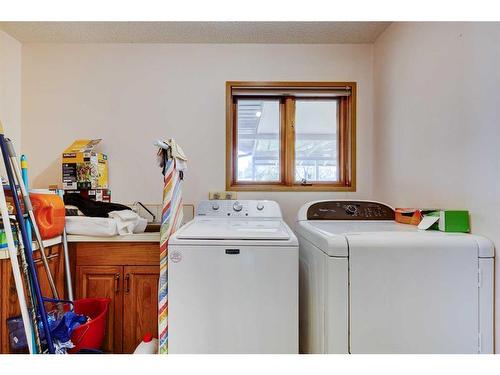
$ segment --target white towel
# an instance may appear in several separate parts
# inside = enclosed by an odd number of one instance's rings
[[[144,232],[147,224],[147,220],[141,217],[135,212],[131,210],[123,210],[119,211],[113,211],[108,213],[108,216],[115,221],[117,226],[118,234],[123,235],[135,233],[140,233]]]
[[[181,146],[177,144],[174,139],[169,139],[165,141],[159,140],[158,139],[155,143],[156,146],[163,149],[171,149],[172,157],[176,158],[177,162],[176,166],[177,170],[183,171],[187,169],[187,158]]]
[[[65,226],[67,234],[75,235],[79,235],[103,237],[110,237],[118,234],[117,225],[115,220],[108,218],[91,217],[81,216],[67,216]]]

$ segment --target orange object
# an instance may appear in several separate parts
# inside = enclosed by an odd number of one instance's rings
[[[55,194],[48,194],[30,193],[30,198],[32,203],[35,219],[41,235],[42,239],[49,239],[60,235],[63,233],[65,222],[65,206],[61,197]]]
[[[401,223],[405,224],[418,225],[422,219],[423,217],[422,212],[420,209],[408,208],[396,208],[395,211],[395,221]]]

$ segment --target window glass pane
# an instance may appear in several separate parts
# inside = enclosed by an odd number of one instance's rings
[[[295,117],[295,178],[296,182],[312,182],[317,181],[326,182],[339,181],[338,164],[338,131],[337,100],[296,100]]]
[[[280,125],[279,100],[238,99],[237,104],[237,181],[280,182]]]

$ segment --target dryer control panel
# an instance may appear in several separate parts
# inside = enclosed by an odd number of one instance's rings
[[[354,201],[341,200],[337,201],[324,201],[311,204],[307,211],[307,220],[383,220],[395,220],[395,214],[393,209],[386,205],[378,202],[364,201]]]

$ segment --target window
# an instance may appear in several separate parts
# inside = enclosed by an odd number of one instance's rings
[[[239,99],[236,101],[237,121],[238,127],[236,132],[237,142],[236,169],[237,170],[236,181],[271,182],[280,182],[280,177],[281,163],[280,156],[280,137],[281,133],[280,124],[280,104],[279,100],[273,99],[269,100],[263,99]]]
[[[231,190],[312,190],[355,191],[355,120],[356,86],[355,82],[329,83],[244,82],[227,82],[226,137],[226,189]]]

